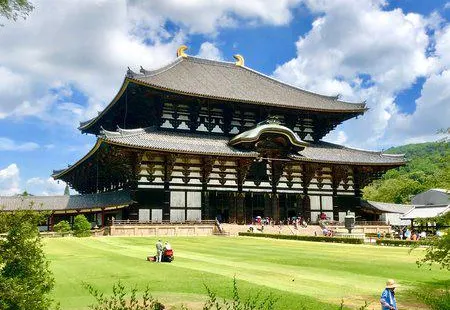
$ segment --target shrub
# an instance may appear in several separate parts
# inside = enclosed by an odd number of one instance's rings
[[[71,228],[69,222],[64,220],[62,221],[53,226],[53,230],[56,232],[60,233],[63,237],[66,233],[70,232]]]
[[[289,235],[267,234],[262,234],[246,233],[240,232],[238,236],[247,236],[254,237],[271,238],[278,239],[297,240],[304,241],[323,242],[341,243],[356,244],[364,244],[364,239],[354,238],[330,237],[322,236],[307,236]]]
[[[129,298],[126,297],[127,293],[123,284],[119,281],[117,284],[113,284],[113,295],[105,297],[103,293],[102,293],[91,285],[83,282],[83,285],[96,300],[96,304],[89,307],[90,309],[97,310],[108,310],[112,309],[131,310],[160,310],[165,309],[164,305],[151,297],[148,286],[145,290],[141,299],[137,298],[137,289],[135,288],[131,289],[131,293]]]
[[[91,229],[91,225],[89,221],[87,220],[85,216],[80,214],[76,216],[74,220],[73,227],[74,235],[78,237],[87,237],[91,235],[90,231]]]
[[[396,246],[408,246],[413,245],[417,243],[417,241],[408,240],[404,240],[386,239],[377,239],[376,242],[377,245]]]

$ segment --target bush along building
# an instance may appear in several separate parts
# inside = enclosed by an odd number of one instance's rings
[[[68,168],[54,172],[53,177],[64,181],[82,195],[97,195],[100,200],[105,193],[112,195],[127,191],[133,203],[120,210],[122,219],[159,222],[164,221],[178,222],[208,220],[218,218],[226,222],[246,223],[256,216],[269,217],[276,221],[300,215],[315,221],[322,211],[332,218],[339,219],[339,214],[348,210],[358,211],[362,188],[387,170],[405,164],[403,156],[383,154],[379,152],[357,150],[321,141],[324,136],[344,121],[362,115],[367,109],[364,103],[350,103],[339,100],[337,96],[324,96],[291,86],[246,67],[242,56],[236,55],[236,62],[221,62],[189,56],[185,53],[186,46],[178,48],[176,60],[160,69],[149,71],[141,68],[139,73],[128,69],[123,84],[110,104],[94,118],[80,124],[80,132],[97,135],[97,142],[85,156]]]

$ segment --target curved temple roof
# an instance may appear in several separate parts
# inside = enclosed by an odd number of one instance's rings
[[[26,210],[47,211],[63,211],[91,209],[106,208],[117,208],[127,206],[135,202],[131,198],[130,192],[125,190],[119,191],[94,194],[77,195],[45,196],[7,196],[9,197],[0,196],[0,211]]]
[[[107,144],[122,147],[139,149],[153,151],[199,155],[223,156],[236,157],[246,157],[255,158],[259,156],[259,152],[238,150],[229,144],[229,140],[224,137],[208,134],[158,131],[153,128],[139,129],[119,129],[115,132],[103,130],[92,150],[81,159],[73,165],[63,170],[54,171],[53,177],[57,179],[74,169],[88,159],[99,149],[102,144]],[[365,151],[348,148],[339,145],[323,142],[305,144],[302,140],[304,149],[296,153],[289,155],[291,159],[299,161],[336,164],[392,166],[400,166],[406,164],[403,155],[384,154],[380,152]]]
[[[80,130],[86,129],[109,110],[120,98],[130,82],[160,90],[183,95],[221,100],[289,108],[313,111],[351,113],[362,114],[367,110],[364,103],[351,103],[338,100],[338,96],[326,96],[304,90],[285,83],[241,65],[237,65],[233,62],[223,62],[203,59],[190,56],[179,57],[171,63],[159,69],[151,71],[141,69],[141,74],[129,70],[120,91],[108,106],[96,117],[80,124]]]
[[[361,165],[386,165],[399,166],[405,164],[406,162],[403,154],[385,154],[381,152],[361,150],[350,148],[339,145],[321,141],[317,143],[312,143],[307,147],[295,155],[290,156],[292,159],[300,161],[308,161],[324,163],[348,164]]]

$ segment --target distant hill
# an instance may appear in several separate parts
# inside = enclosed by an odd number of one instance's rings
[[[364,199],[386,202],[401,203],[409,203],[412,196],[423,191],[433,188],[439,188],[450,189],[450,142],[446,141],[415,144],[411,144],[388,149],[385,153],[398,154],[404,154],[408,162],[406,166],[388,171],[380,180],[376,180],[371,184],[363,189],[363,195]]]

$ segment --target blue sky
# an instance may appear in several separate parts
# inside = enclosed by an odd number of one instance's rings
[[[351,101],[366,101],[370,110],[362,117],[347,122],[328,135],[325,140],[357,148],[380,150],[396,145],[437,140],[436,129],[450,127],[450,70],[450,2],[433,0],[422,1],[410,0],[278,0],[216,1],[212,0],[98,1],[85,0],[75,1],[33,1],[36,7],[28,19],[15,22],[0,20],[4,25],[0,30],[0,150],[0,195],[12,195],[26,190],[39,195],[62,194],[65,184],[50,179],[51,170],[63,168],[81,158],[95,143],[95,136],[81,134],[77,129],[79,121],[88,120],[108,104],[118,90],[128,66],[136,70],[141,66],[152,69],[173,61],[178,45],[185,44],[189,46],[188,54],[213,59],[233,61],[232,55],[239,53],[244,56],[246,66],[296,86],[328,95],[340,94],[340,98]]]

